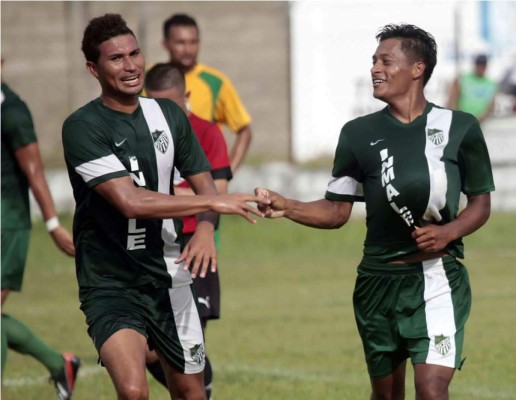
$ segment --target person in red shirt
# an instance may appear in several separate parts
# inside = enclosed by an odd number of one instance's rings
[[[228,182],[232,177],[231,164],[224,136],[217,124],[200,118],[188,110],[188,95],[185,91],[185,78],[180,66],[173,63],[161,63],[153,66],[146,74],[145,87],[147,95],[154,98],[167,98],[178,104],[188,116],[191,125],[211,165],[211,174],[219,194],[227,193]],[[196,296],[203,330],[205,330],[209,319],[220,319],[220,287],[218,271],[213,272],[209,269],[204,278],[196,277],[193,281],[193,290]],[[186,243],[188,243],[196,229],[196,216],[187,216],[182,219],[183,225],[182,232]],[[195,195],[186,181],[177,174],[174,180],[174,192],[178,195]],[[207,399],[211,398],[212,368],[207,354],[204,378]],[[147,365],[150,372],[162,383],[166,386],[166,382],[161,378],[159,362],[148,356]],[[218,223],[215,232],[215,239],[218,247]]]

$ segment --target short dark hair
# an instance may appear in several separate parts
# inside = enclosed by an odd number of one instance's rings
[[[177,87],[184,92],[185,86],[185,77],[180,65],[176,63],[158,63],[151,68],[146,74],[145,79],[145,87],[147,91],[161,91]]]
[[[168,39],[169,33],[171,28],[177,26],[184,26],[195,27],[199,32],[199,29],[195,19],[187,14],[174,14],[163,23],[163,37]]]
[[[426,67],[424,73],[424,86],[429,80],[437,62],[437,45],[433,36],[429,33],[414,25],[406,24],[388,24],[379,30],[376,36],[377,41],[381,42],[387,39],[396,38],[402,41],[401,47],[403,52],[412,60],[417,61],[422,61]]]
[[[126,22],[120,14],[108,13],[105,15],[91,19],[84,31],[81,50],[82,50],[85,56],[86,60],[96,63],[98,60],[100,55],[99,46],[105,41],[117,36],[130,34],[135,37],[133,31],[128,27]]]
[[[474,60],[474,64],[477,65],[487,65],[488,61],[488,56],[485,54],[479,54],[475,56]]]

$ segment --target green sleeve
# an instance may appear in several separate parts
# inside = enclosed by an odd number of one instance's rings
[[[491,192],[495,189],[492,172],[491,164],[487,146],[478,121],[475,118],[465,135],[460,145],[458,159],[461,176],[462,186],[461,190],[467,195],[477,195]]]

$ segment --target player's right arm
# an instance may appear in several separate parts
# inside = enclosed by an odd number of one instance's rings
[[[306,226],[323,229],[334,229],[339,228],[345,224],[349,219],[353,205],[353,202],[341,201],[334,201],[326,199],[322,199],[310,202],[304,202],[292,199],[288,199],[273,191],[262,188],[256,188],[255,193],[258,197],[269,200],[269,204],[265,205],[259,205],[259,209],[263,212],[267,218],[275,218],[284,217]]]
[[[248,213],[261,216],[260,212],[247,203],[250,202],[263,203],[268,201],[251,195],[238,193],[223,195],[174,196],[135,187],[130,177],[127,176],[108,180],[95,186],[94,190],[107,200],[128,219],[163,219],[187,216],[209,211],[224,214],[236,214],[240,215],[252,223],[256,222]],[[209,171],[204,173],[209,175]]]

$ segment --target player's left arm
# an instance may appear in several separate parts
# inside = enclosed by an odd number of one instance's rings
[[[192,238],[188,243],[180,256],[176,262],[179,263],[184,261],[184,269],[191,269],[192,279],[198,275],[202,278],[205,276],[209,267],[214,273],[217,265],[217,256],[214,238],[214,230],[217,222],[218,214],[213,212],[205,212],[197,215],[197,223],[196,230]],[[212,178],[210,172],[204,172],[202,173],[186,177],[185,178],[195,194],[202,195],[217,195],[217,190]]]
[[[490,193],[473,196],[468,196],[467,205],[456,219],[442,226],[434,225],[430,225],[416,228],[412,235],[421,251],[428,252],[438,252],[444,249],[451,242],[474,232],[480,228],[489,218],[491,206]]]

